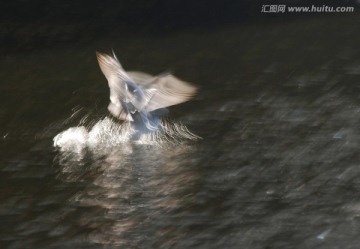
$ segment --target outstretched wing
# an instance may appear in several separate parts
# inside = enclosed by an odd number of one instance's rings
[[[170,106],[182,103],[187,101],[195,95],[197,88],[191,84],[181,80],[170,74],[162,74],[158,76],[154,76],[140,72],[125,72],[115,55],[112,57],[108,55],[97,52],[97,57],[101,70],[105,76],[107,78],[110,90],[110,98],[111,102],[108,108],[111,113],[120,119],[127,120],[131,120],[131,118],[128,114],[136,111],[143,112],[141,111],[149,112]]]
[[[148,102],[147,109],[150,112],[162,108],[182,103],[187,101],[193,97],[197,93],[197,88],[191,84],[187,82],[181,80],[169,73],[155,76],[141,72],[135,71],[129,71],[128,74],[133,80],[143,87],[148,89],[152,89],[151,93],[151,97]]]
[[[128,71],[127,73],[130,78],[134,80],[134,82],[143,86],[146,87],[154,81],[157,77],[143,72],[137,71]]]
[[[113,57],[104,53],[96,52],[97,57],[101,70],[107,79],[109,83],[109,85],[118,83],[118,81],[123,81],[123,82],[127,81],[131,81],[131,79],[127,74],[118,60],[115,56]]]
[[[148,111],[152,111],[157,109],[166,107],[182,103],[187,101],[193,97],[197,93],[197,88],[189,83],[181,80],[177,78],[171,74],[167,74],[165,75],[161,75],[155,78],[149,85],[150,88],[155,89],[154,93],[148,104],[147,109]]]
[[[96,53],[100,68],[103,73],[108,81],[108,83],[110,90],[110,98],[111,102],[108,107],[108,110],[116,117],[122,120],[132,120],[128,112],[135,112],[140,105],[137,100],[134,96],[134,93],[129,90],[129,85],[133,86],[132,88],[136,87],[136,85],[133,81],[127,74],[114,54],[114,57],[98,52]],[[125,107],[128,110],[124,110],[124,105]]]

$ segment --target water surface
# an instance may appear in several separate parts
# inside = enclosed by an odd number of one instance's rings
[[[357,248],[359,244],[360,220],[360,182],[359,129],[360,113],[359,84],[360,80],[359,19],[352,15],[294,19],[288,22],[267,21],[247,22],[208,29],[187,29],[165,34],[123,36],[120,34],[93,40],[82,40],[54,48],[49,47],[9,54],[1,57],[0,112],[0,248],[296,248]],[[127,143],[93,149],[88,148],[65,152],[53,147],[53,138],[59,133],[69,128],[83,125],[90,127],[107,116],[108,92],[106,81],[98,68],[95,55],[96,50],[106,51],[115,50],[126,69],[139,70],[154,74],[169,70],[182,79],[195,83],[201,88],[198,96],[190,102],[170,108],[171,119],[182,123],[204,139],[166,146],[158,146]]]

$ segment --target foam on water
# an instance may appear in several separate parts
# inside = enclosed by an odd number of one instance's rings
[[[139,144],[162,145],[170,143],[173,144],[178,144],[185,140],[198,140],[200,137],[190,132],[184,124],[167,121],[163,121],[162,126],[162,131],[158,131],[142,134],[134,141],[134,134],[137,132],[130,123],[126,122],[121,124],[107,117],[105,117],[97,122],[90,128],[83,126],[72,127],[56,135],[53,140],[55,147],[59,147],[63,151],[71,151],[78,152],[85,148],[88,148],[96,150],[100,146],[104,148],[110,147],[125,143],[131,142]]]

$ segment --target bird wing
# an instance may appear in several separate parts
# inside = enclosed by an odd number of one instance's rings
[[[128,112],[134,112],[133,109],[140,105],[134,100],[134,96],[128,91],[127,84],[134,81],[127,74],[114,54],[114,57],[102,53],[96,52],[97,57],[100,68],[103,73],[107,79],[110,90],[110,98],[111,102],[108,107],[108,110],[116,117],[122,120],[131,120]],[[124,110],[124,104],[127,108],[132,110]]]
[[[122,113],[129,114],[124,109],[123,102],[128,107],[135,108],[127,111],[146,111],[150,112],[162,108],[178,104],[187,101],[195,95],[197,88],[191,84],[181,80],[169,73],[155,76],[141,72],[125,72],[119,61],[117,60],[116,56],[112,57],[108,55],[97,52],[97,57],[101,70],[105,76],[107,78],[110,90],[110,98],[113,105],[109,105],[108,110],[115,116],[121,119],[125,119]]]
[[[148,112],[161,108],[163,108],[185,102],[192,98],[196,94],[197,88],[189,83],[181,80],[171,74],[164,74],[156,77],[149,83],[146,84],[149,89],[153,89],[152,96],[148,103],[147,108]]]
[[[146,86],[148,85],[156,79],[156,76],[151,75],[143,72],[137,71],[128,71],[127,73],[129,77],[131,77],[134,81],[135,82],[141,85]]]
[[[150,98],[148,102],[147,110],[152,111],[160,108],[164,108],[169,106],[178,104],[187,101],[195,95],[197,88],[189,83],[181,80],[176,77],[170,73],[162,74],[155,76],[145,73],[137,71],[129,71],[128,74],[132,79],[140,85],[148,88],[147,93]]]

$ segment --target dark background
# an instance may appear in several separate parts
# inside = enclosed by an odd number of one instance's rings
[[[337,15],[333,13],[301,14],[288,13],[280,14],[261,13],[261,6],[267,4],[284,4],[288,6],[309,6],[313,5],[320,6],[324,5],[331,6],[354,6],[358,3],[352,0],[336,1],[302,1],[298,0],[278,1],[265,0],[261,1],[241,0],[208,1],[202,0],[195,1],[165,0],[142,1],[138,0],[118,1],[113,0],[101,1],[81,1],[66,2],[53,0],[47,1],[1,1],[0,6],[0,41],[2,53],[8,53],[14,51],[23,51],[41,48],[59,46],[69,43],[74,43],[104,37],[148,33],[152,35],[159,35],[186,29],[199,29],[210,28],[245,22],[254,22],[265,19],[274,22],[281,22],[301,18],[317,18],[323,15]],[[344,15],[344,13],[337,14]]]

